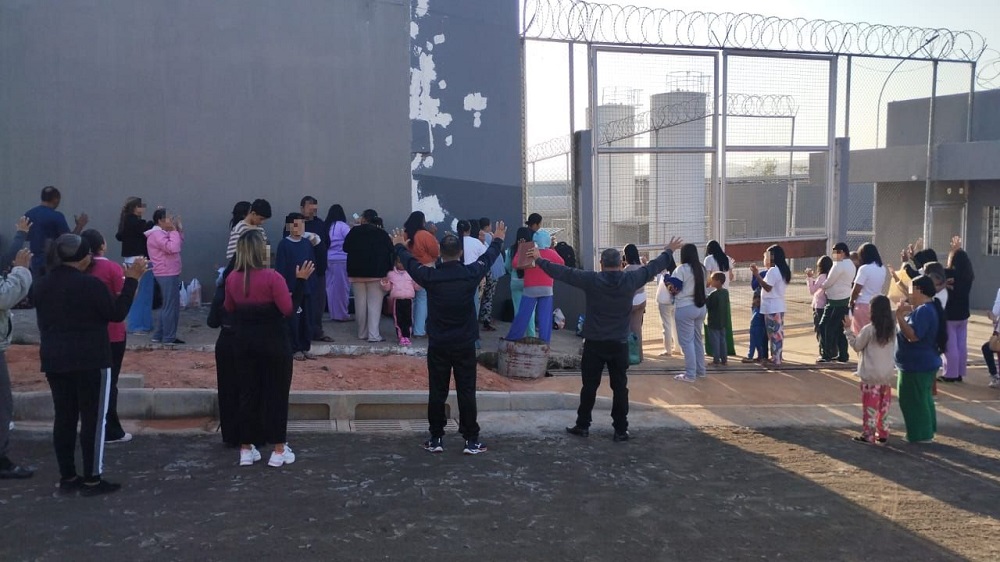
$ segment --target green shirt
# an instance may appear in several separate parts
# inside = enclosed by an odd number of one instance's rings
[[[723,288],[713,292],[708,296],[706,301],[707,315],[707,327],[714,329],[721,329],[725,328],[725,316],[730,307],[730,298],[727,290]]]

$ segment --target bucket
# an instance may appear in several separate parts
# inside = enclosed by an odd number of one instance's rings
[[[514,341],[501,339],[498,350],[498,371],[500,375],[512,378],[536,379],[545,376],[547,368],[550,346],[542,340],[537,338],[525,338]]]

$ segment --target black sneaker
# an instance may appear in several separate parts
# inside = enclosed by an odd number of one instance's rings
[[[432,437],[424,442],[423,446],[426,451],[433,453],[440,453],[444,451],[443,444],[443,437]]]
[[[182,345],[186,344],[186,342],[178,338],[174,338],[176,339],[170,342],[164,342],[168,345]]]
[[[102,479],[95,482],[84,482],[79,487],[80,495],[86,497],[90,497],[108,494],[118,491],[121,487],[121,484],[109,482]]]
[[[26,479],[32,477],[34,473],[34,469],[20,466],[14,463],[5,457],[0,457],[0,479]]]
[[[628,431],[620,432],[615,431],[613,438],[613,442],[622,442],[630,440],[631,437]]]
[[[464,449],[463,450],[463,454],[468,455],[474,455],[488,451],[486,444],[477,440],[476,441],[470,440],[466,440]]]
[[[58,495],[67,495],[76,494],[80,489],[83,484],[83,479],[78,476],[72,479],[61,479],[58,484]]]
[[[589,428],[584,428],[577,426],[573,426],[571,427],[566,427],[565,429],[567,433],[581,437],[589,437]]]

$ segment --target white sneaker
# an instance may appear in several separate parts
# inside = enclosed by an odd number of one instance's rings
[[[114,440],[110,440],[104,441],[107,443],[124,443],[129,442],[133,439],[133,435],[127,432],[120,438]]]
[[[15,423],[16,422],[12,421],[10,422],[9,423],[9,431],[13,431],[15,428]]]
[[[274,467],[279,467],[286,464],[291,464],[295,462],[295,456],[291,448],[286,444],[283,453],[272,452],[269,460],[268,465]]]
[[[240,466],[250,466],[262,458],[260,453],[254,445],[249,449],[240,449]]]

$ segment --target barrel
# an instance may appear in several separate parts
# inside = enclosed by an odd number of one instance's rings
[[[529,337],[518,340],[510,341],[501,339],[498,350],[498,372],[503,376],[513,378],[536,379],[544,376],[546,372],[550,347],[544,340]]]

